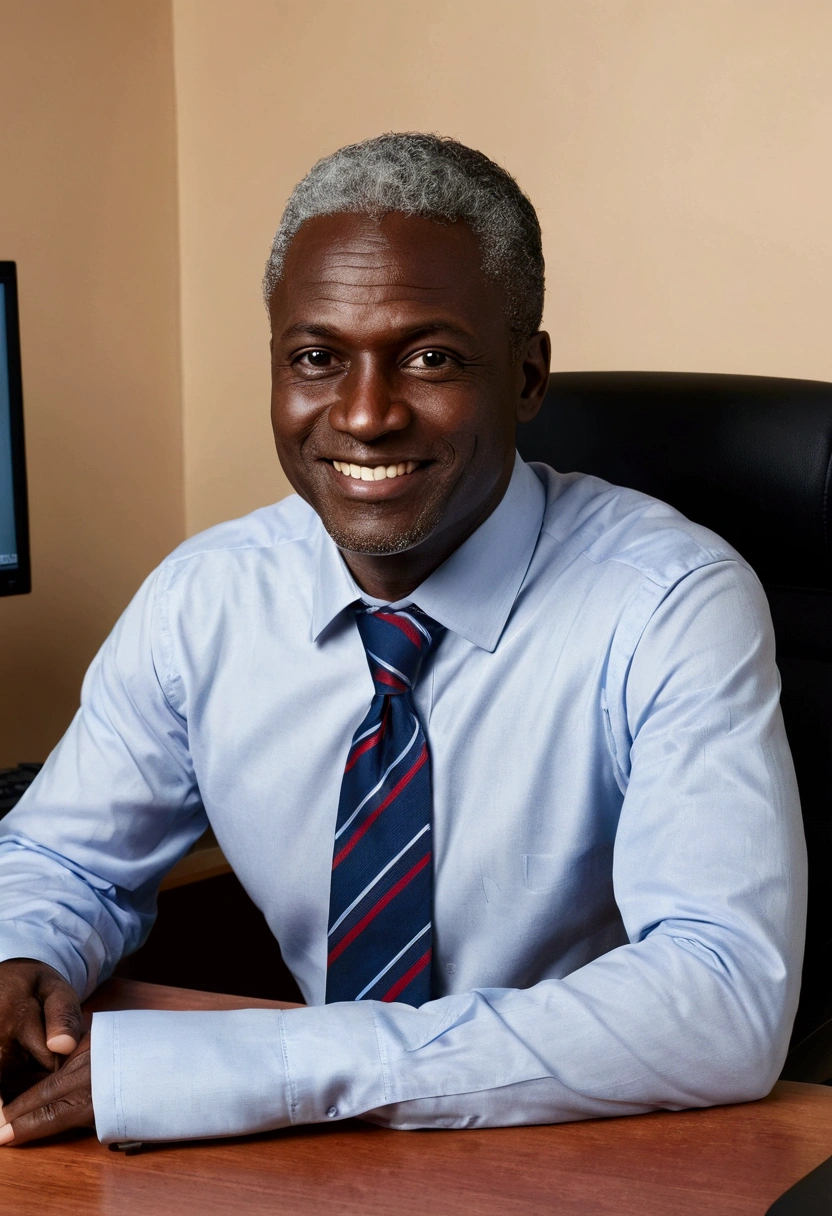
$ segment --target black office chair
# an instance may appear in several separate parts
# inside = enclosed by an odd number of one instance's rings
[[[775,628],[784,717],[800,787],[810,866],[808,929],[801,998],[783,1078],[832,1083],[832,490],[832,383],[750,376],[646,372],[554,373],[543,409],[535,420],[519,428],[518,447],[525,460],[540,460],[564,472],[583,471],[660,498],[724,537],[753,565],[766,588]]]

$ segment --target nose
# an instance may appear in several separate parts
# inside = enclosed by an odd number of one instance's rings
[[[395,399],[391,386],[381,369],[372,365],[352,368],[341,382],[341,394],[329,412],[329,422],[334,430],[347,434],[363,443],[370,443],[389,433],[405,430],[412,420],[412,412],[405,402]]]

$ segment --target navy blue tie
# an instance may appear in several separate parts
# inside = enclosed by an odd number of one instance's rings
[[[369,999],[404,1002],[417,1007],[430,999],[432,943],[432,870],[430,761],[426,740],[412,696],[422,663],[442,627],[413,607],[406,610],[369,609],[363,604],[355,613],[376,690],[369,711],[353,737],[342,782],[333,855],[328,936],[327,1002]]]

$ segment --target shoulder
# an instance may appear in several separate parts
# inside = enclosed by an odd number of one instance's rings
[[[316,513],[296,494],[276,503],[259,509],[245,516],[219,524],[189,538],[165,558],[157,572],[155,597],[156,604],[190,606],[194,596],[202,603],[212,601],[219,612],[222,604],[235,603],[240,595],[267,594],[267,588],[292,586],[297,593],[311,578],[321,541],[322,525]]]
[[[320,525],[317,514],[298,495],[292,495],[276,503],[259,509],[245,516],[222,523],[195,535],[178,546],[165,560],[164,565],[173,566],[183,563],[194,563],[214,555],[247,553],[253,550],[272,550],[284,545],[302,544],[317,534]]]
[[[552,538],[574,558],[583,558],[598,567],[610,564],[625,567],[660,588],[667,589],[695,570],[718,563],[732,562],[748,568],[746,562],[736,550],[714,532],[690,520],[670,505],[630,488],[614,485],[594,476],[578,473],[561,474],[539,463],[533,467],[546,489],[547,501],[541,530]]]
[[[154,574],[144,610],[137,604],[150,630],[151,644],[170,704],[181,705],[181,690],[178,683],[184,658],[177,648],[186,639],[200,639],[199,649],[209,653],[220,637],[240,637],[259,623],[270,621],[277,627],[286,628],[309,601],[323,529],[318,516],[301,498],[293,495],[278,503],[259,509],[246,516],[220,524],[191,537],[166,557]]]

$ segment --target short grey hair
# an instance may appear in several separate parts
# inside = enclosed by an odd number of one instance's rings
[[[282,273],[288,246],[303,224],[314,217],[347,212],[379,217],[391,211],[469,225],[481,246],[483,271],[504,288],[506,312],[515,352],[540,328],[544,294],[544,264],[540,226],[534,207],[511,175],[489,157],[450,138],[421,133],[389,133],[344,147],[317,162],[293,190],[274,238],[262,285],[267,308]]]

